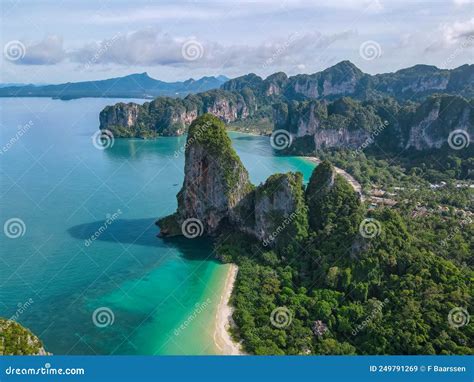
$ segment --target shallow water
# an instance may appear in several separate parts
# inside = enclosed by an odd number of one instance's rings
[[[17,238],[0,235],[0,316],[13,317],[42,338],[47,350],[55,354],[213,354],[217,352],[213,341],[214,317],[227,267],[214,260],[210,243],[203,239],[175,239],[165,241],[156,237],[155,220],[176,210],[176,195],[183,181],[184,155],[180,152],[185,142],[185,137],[162,138],[152,141],[131,139],[115,141],[112,147],[102,150],[93,145],[91,137],[98,128],[98,115],[103,106],[120,101],[108,99],[84,99],[64,101],[41,98],[0,98],[0,144],[3,148],[0,157],[0,216],[2,224],[13,217],[24,223]],[[308,178],[314,165],[300,158],[274,156],[268,138],[231,133],[233,144],[250,174],[252,181],[257,185],[274,172],[301,171]]]

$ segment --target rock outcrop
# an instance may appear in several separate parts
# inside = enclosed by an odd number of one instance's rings
[[[210,114],[205,114],[194,121],[190,127],[186,145],[185,160],[185,177],[183,186],[177,196],[178,208],[175,214],[161,219],[157,222],[161,236],[174,236],[178,235],[191,236],[188,231],[187,223],[194,223],[194,229],[202,230],[199,234],[216,235],[224,228],[231,227],[247,233],[271,246],[282,241],[289,235],[294,238],[304,236],[307,219],[302,178],[300,173],[277,174],[271,177],[262,185],[255,187],[250,183],[248,174],[233,148],[222,121]],[[286,234],[276,236],[284,229]]]
[[[269,177],[264,184],[260,185],[255,191],[254,219],[255,223],[252,227],[247,227],[247,232],[251,232],[256,238],[263,241],[264,245],[275,245],[279,243],[289,242],[291,239],[298,240],[306,236],[307,218],[307,210],[304,200],[304,194],[302,173],[287,173],[285,174],[276,174]]]
[[[437,149],[449,144],[450,133],[461,130],[467,142],[474,138],[474,122],[473,101],[459,96],[441,95],[428,97],[421,105],[413,104],[402,107],[394,100],[369,101],[361,102],[345,97],[332,102],[308,101],[275,104],[273,108],[275,125],[275,130],[282,129],[287,131],[293,136],[293,143],[286,151],[292,153],[307,154],[323,148],[346,148],[360,150],[375,142],[386,150],[408,148],[419,150]]]
[[[328,161],[322,161],[313,172],[306,189],[305,196],[309,212],[309,226],[313,231],[323,230],[327,231],[333,229],[335,224],[343,227],[342,231],[349,236],[353,235],[357,232],[358,224],[361,220],[361,206],[360,195],[356,193],[352,187],[341,175],[337,174],[333,166]]]
[[[394,73],[386,73],[373,76],[374,87],[376,91],[387,96],[391,96],[399,100],[416,99],[423,98],[436,93],[442,93],[455,94],[469,97],[473,97],[474,75],[474,65],[464,65],[455,69],[450,70],[446,69],[440,69],[434,66],[426,65],[414,65],[416,66],[400,70]],[[459,82],[462,77],[463,83]]]
[[[206,114],[194,121],[190,128],[186,144],[185,163],[185,177],[183,185],[178,197],[178,223],[188,218],[197,218],[203,223],[205,232],[212,235],[218,228],[224,219],[234,220],[235,209],[252,188],[247,171],[232,147],[231,141],[226,132],[224,124],[221,120],[210,114]]]
[[[431,149],[434,148],[438,149],[447,143],[456,146],[453,135],[450,139],[450,134],[456,132],[464,142],[465,147],[474,139],[474,99],[469,101],[459,96],[453,96],[445,95],[437,97],[431,97],[424,102],[413,114],[409,121],[409,125],[407,129],[408,135],[406,143],[404,144],[405,148],[413,148],[417,150]]]
[[[292,134],[296,141],[296,148],[302,149],[298,142],[298,138],[310,137],[305,140],[307,144],[303,151],[310,152],[322,148],[350,148],[355,149],[362,145],[370,136],[371,132],[384,123],[372,105],[358,102],[345,97],[330,103],[314,101],[293,102],[289,104],[274,104],[274,113],[275,129],[283,129]]]
[[[207,114],[198,118],[191,126],[186,149],[185,178],[182,189],[178,194],[178,208],[176,214],[160,219],[157,223],[160,228],[160,237],[183,235],[190,238],[202,235],[216,236],[223,232],[238,231],[251,235],[264,246],[283,248],[294,245],[307,237],[310,229],[316,232],[323,230],[327,233],[337,225],[342,225],[344,234],[350,243],[349,237],[357,233],[357,225],[361,218],[361,202],[360,197],[346,180],[338,174],[329,162],[322,162],[315,169],[305,190],[301,173],[274,174],[256,188],[249,181],[248,174],[232,148],[223,123],[213,116]]]
[[[255,98],[250,94],[243,95],[222,90],[214,90],[203,93],[189,95],[185,99],[161,97],[141,105],[130,103],[126,104],[122,103],[104,108],[100,114],[100,129],[106,129],[111,131],[115,137],[137,137],[146,138],[150,137],[182,135],[197,117],[206,113],[211,113],[227,123],[247,118],[255,112],[256,108]]]
[[[132,103],[124,104],[126,103],[119,103],[113,106],[108,106],[100,113],[99,118],[101,128],[105,128],[112,131],[116,131],[118,128],[122,128],[132,130],[138,123],[139,118],[143,113],[143,107],[140,105]]]
[[[194,121],[190,126],[186,144],[185,157],[185,176],[183,186],[178,195],[178,210],[174,216],[158,222],[163,236],[181,234],[181,227],[185,230],[185,220],[190,219],[197,219],[200,223],[204,232],[209,235],[214,235],[222,224],[232,222],[239,219],[236,212],[241,202],[252,189],[248,174],[232,147],[231,141],[226,132],[224,123],[218,118],[210,114],[205,114]]]

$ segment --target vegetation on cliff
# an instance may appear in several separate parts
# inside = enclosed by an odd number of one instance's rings
[[[294,130],[298,119],[305,119],[314,107],[318,111],[315,117],[321,117],[323,129],[342,128],[370,131],[380,126],[380,120],[392,122],[393,110],[384,99],[391,98],[402,104],[395,109],[410,112],[411,99],[418,103],[431,95],[438,93],[463,96],[469,98],[474,96],[472,85],[473,65],[468,65],[452,70],[448,70],[422,65],[390,73],[373,76],[363,73],[354,65],[347,61],[343,61],[325,70],[310,75],[304,74],[288,77],[283,73],[276,73],[264,79],[254,74],[245,75],[228,81],[222,85],[221,89],[208,91],[188,96],[182,100],[169,98],[159,98],[139,108],[139,114],[136,119],[115,120],[111,118],[121,106],[119,104],[105,108],[101,114],[101,128],[112,130],[120,137],[155,137],[159,135],[178,135],[183,134],[194,118],[209,112],[240,129],[267,132],[273,121],[272,104],[278,104],[276,111],[285,112],[290,115],[288,121],[275,117],[276,126],[282,126],[286,124],[289,131]],[[335,101],[325,110],[324,103],[329,101]]]
[[[428,193],[434,190],[415,167],[409,171],[380,160],[365,157],[364,153],[325,152],[325,158],[342,165],[360,181],[366,191],[377,181],[396,193],[397,208],[368,209],[348,182],[336,173],[331,163],[325,160],[316,167],[305,189],[300,173],[274,174],[266,182],[239,195],[239,201],[231,208],[225,207],[220,215],[206,207],[204,215],[194,216],[196,206],[207,206],[207,193],[190,193],[194,183],[186,183],[186,177],[200,167],[207,153],[217,156],[225,168],[226,160],[242,172],[241,163],[231,147],[223,125],[215,116],[204,116],[192,124],[188,137],[187,154],[196,151],[200,156],[186,156],[185,185],[177,198],[182,198],[188,192],[193,203],[180,205],[179,215],[215,221],[216,252],[223,261],[238,263],[239,271],[232,297],[235,309],[233,317],[237,325],[233,335],[242,342],[246,352],[257,354],[474,354],[473,327],[452,316],[472,310],[470,281],[474,275],[469,263],[472,259],[472,220],[459,221],[459,216],[468,212],[460,209],[472,202],[469,192],[451,181],[438,195]],[[439,214],[436,209],[418,218],[419,200],[430,203],[447,202],[451,207]],[[221,172],[218,176],[189,178],[211,190],[225,178]],[[239,179],[232,189],[239,189],[248,184],[248,178]]]
[[[362,212],[360,196],[355,193],[351,185],[341,176],[336,174],[332,165],[327,161],[322,161],[313,172],[306,190],[306,200],[309,210],[309,220],[311,229],[316,232],[324,232],[325,235],[333,235],[332,240],[335,243],[344,243],[351,242],[358,229],[360,221],[362,221]],[[343,234],[339,237],[336,237],[336,232]]]
[[[243,171],[248,176],[247,170],[244,167],[239,157],[232,146],[232,143],[226,131],[225,125],[220,119],[209,113],[207,113],[195,120],[191,125],[188,132],[187,143],[187,147],[198,144],[202,146],[206,153],[211,156],[214,161],[218,163],[222,170],[225,181],[225,192],[229,196],[240,180],[240,175]]]
[[[360,207],[355,202],[351,213],[323,216],[311,226],[309,238],[298,241],[297,249],[276,247],[270,251],[259,243],[236,234],[217,244],[217,250],[224,260],[238,263],[239,271],[232,299],[235,309],[233,317],[239,329],[234,332],[237,339],[242,340],[245,350],[254,354],[474,354],[473,325],[458,327],[452,321],[453,311],[472,310],[469,281],[473,276],[472,270],[464,262],[472,249],[472,223],[467,233],[456,230],[456,237],[449,235],[449,222],[433,221],[434,227],[424,219],[415,221],[405,209],[397,210],[382,209],[361,214]],[[325,189],[328,196],[318,199],[318,209],[323,215],[342,209],[341,200],[353,200],[350,188],[336,186],[338,177],[335,177],[333,187]],[[377,223],[375,237],[365,237],[357,230],[363,217]],[[439,228],[438,224],[444,226],[443,237],[457,241],[448,247],[436,238]],[[328,171],[316,170],[312,180],[328,178],[322,175]],[[282,321],[271,320],[276,314],[282,314]]]
[[[27,329],[14,321],[0,318],[0,355],[33,355],[46,354],[46,353],[40,340]]]
[[[271,176],[255,190],[255,207],[256,225],[255,230],[257,234],[264,232],[261,238],[265,246],[274,246],[285,247],[294,245],[294,243],[300,241],[308,235],[308,212],[304,197],[303,177],[301,173],[297,173],[275,174]]]
[[[189,129],[185,150],[185,176],[183,186],[177,196],[178,202],[178,209],[175,214],[161,219],[157,222],[161,229],[160,234],[164,236],[171,236],[183,234],[181,227],[187,218],[198,219],[203,226],[202,229],[208,234],[213,234],[221,224],[230,220],[239,218],[233,211],[238,209],[246,196],[252,191],[253,187],[249,180],[249,176],[240,159],[233,148],[231,141],[226,132],[224,123],[218,118],[211,114],[207,113],[194,120]]]

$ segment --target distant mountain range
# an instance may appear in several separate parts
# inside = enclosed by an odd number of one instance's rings
[[[229,79],[224,76],[217,76],[203,77],[197,80],[191,79],[179,82],[165,82],[151,78],[147,73],[143,73],[102,80],[60,84],[54,85],[36,85],[8,84],[0,85],[0,97],[51,97],[66,100],[86,97],[123,98],[154,98],[159,96],[182,97],[192,93],[204,92],[211,89],[218,88]]]

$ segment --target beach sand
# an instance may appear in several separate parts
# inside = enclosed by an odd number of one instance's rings
[[[229,301],[236,278],[238,270],[238,267],[234,264],[230,264],[230,266],[226,278],[220,301],[217,308],[215,324],[214,341],[221,354],[228,355],[242,355],[244,354],[239,344],[233,341],[228,329],[234,324],[232,318],[233,308],[230,306]]]

